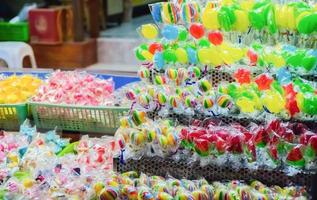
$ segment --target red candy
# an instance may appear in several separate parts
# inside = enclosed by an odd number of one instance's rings
[[[303,155],[302,150],[303,146],[299,144],[299,145],[296,146],[292,148],[290,152],[288,153],[287,158],[288,161],[296,162],[301,160],[303,159]]]
[[[278,160],[278,155],[277,146],[275,145],[270,145],[269,148],[269,154],[273,160]]]
[[[163,48],[162,44],[155,42],[151,44],[150,44],[149,48],[149,52],[154,55],[156,51],[157,51],[161,52],[163,49]]]
[[[273,81],[273,78],[266,74],[263,74],[259,76],[255,79],[256,84],[258,85],[258,89],[261,90],[265,90],[270,89],[270,87]]]
[[[208,39],[211,43],[215,45],[219,45],[222,44],[223,40],[223,36],[220,32],[216,31],[214,32],[212,32],[208,33]]]
[[[304,145],[307,145],[309,142],[311,137],[315,136],[315,134],[309,131],[306,132],[300,135],[300,143]]]
[[[255,133],[254,137],[254,141],[256,146],[260,146],[261,147],[266,146],[267,142],[268,144],[270,140],[270,137],[266,130],[262,127],[258,127],[254,132]]]
[[[247,52],[247,55],[250,61],[250,66],[255,66],[256,65],[258,60],[258,56],[253,50],[249,49]]]
[[[243,69],[239,69],[234,73],[234,77],[238,83],[243,84],[249,84],[251,81],[251,74],[249,70]]]
[[[309,142],[308,142],[310,146],[311,146],[315,153],[316,155],[317,153],[317,135],[312,136],[309,140]]]
[[[196,39],[199,39],[204,36],[205,32],[204,30],[204,26],[202,24],[194,23],[195,24],[191,24],[189,30],[190,34]]]
[[[243,135],[239,134],[235,134],[237,135],[233,135],[229,137],[227,145],[227,150],[232,153],[236,153],[240,154],[243,153],[243,149],[244,139]]]

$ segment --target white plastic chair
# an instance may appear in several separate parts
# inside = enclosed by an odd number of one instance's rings
[[[0,58],[4,60],[7,64],[9,69],[10,68],[23,68],[23,59],[27,56],[29,56],[31,62],[32,68],[37,68],[37,67],[32,47],[26,43],[22,42],[0,42]]]

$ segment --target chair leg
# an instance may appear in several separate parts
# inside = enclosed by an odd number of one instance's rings
[[[37,68],[37,66],[34,54],[33,52],[30,56],[29,54],[30,58],[31,63],[32,67],[33,68]]]

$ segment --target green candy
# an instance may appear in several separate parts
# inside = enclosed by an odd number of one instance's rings
[[[317,95],[310,94],[312,95],[305,95],[302,103],[302,111],[307,114],[312,115],[317,115]]]
[[[210,47],[210,43],[208,39],[207,38],[204,38],[200,39],[198,43],[200,47]]]
[[[279,95],[283,95],[284,93],[283,87],[276,81],[273,81],[272,85],[270,86],[277,91],[279,93],[281,94]]]
[[[147,60],[142,56],[141,52],[144,50],[148,50],[148,46],[145,44],[141,44],[135,51],[135,56],[136,56],[138,60],[143,61]]]
[[[257,8],[258,7],[253,7],[256,9],[251,10],[249,13],[249,18],[251,25],[255,28],[259,30],[261,30],[265,27],[267,26],[269,17],[268,17],[270,12],[274,9],[272,7],[270,4],[266,4]],[[269,16],[272,18],[274,18],[274,16]],[[276,27],[276,24],[275,25]]]
[[[277,27],[275,19],[275,12],[272,6],[271,5],[270,11],[268,13],[267,23],[269,32],[273,34],[277,32]]]
[[[218,13],[218,20],[221,27],[222,28],[226,31],[230,31],[232,28],[232,27],[236,20],[236,15],[235,17],[234,11],[233,9],[227,6],[222,6],[224,7],[221,7]]]
[[[188,31],[184,28],[180,28],[179,31],[178,40],[181,41],[186,41],[188,37]]]
[[[305,16],[301,19],[297,25],[297,29],[299,33],[306,34],[310,34],[317,30],[317,14],[316,12]]]
[[[316,66],[317,62],[317,58],[313,56],[308,56],[304,57],[302,61],[302,66],[306,69],[304,70],[309,71],[311,70]]]
[[[165,50],[163,53],[163,57],[166,62],[170,62],[175,63],[177,60],[176,53],[175,55],[175,50],[171,49],[167,49],[169,50]]]

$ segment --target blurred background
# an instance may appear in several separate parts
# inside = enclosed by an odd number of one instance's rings
[[[133,50],[135,46],[139,43],[139,38],[136,29],[142,24],[153,22],[147,5],[158,1],[156,0],[1,0],[0,7],[0,41],[21,41],[30,45],[33,51],[36,62],[38,68],[52,68],[69,69],[82,68],[102,70],[106,72],[135,73],[137,68]],[[23,67],[28,68],[32,66],[31,60],[27,55],[23,60]],[[1,57],[0,67],[10,67]]]

